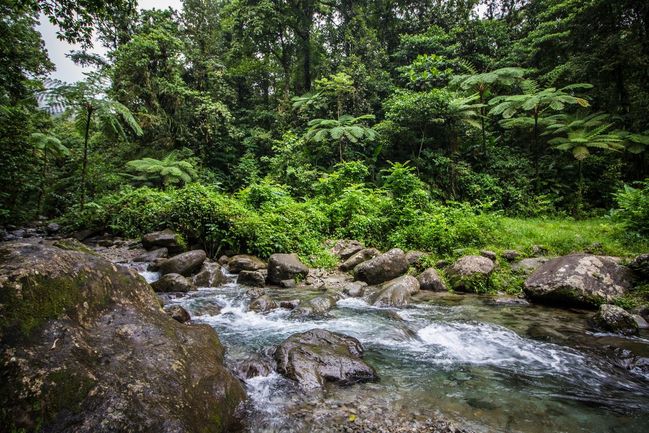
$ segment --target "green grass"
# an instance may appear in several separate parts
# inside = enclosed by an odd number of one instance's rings
[[[623,228],[617,223],[605,218],[596,218],[584,220],[560,219],[532,219],[502,218],[499,222],[500,226],[490,247],[496,250],[514,249],[526,254],[531,254],[531,246],[536,245],[541,245],[547,249],[549,255],[561,255],[595,249],[592,252],[623,257],[628,257],[649,251],[649,239],[639,239],[625,238]],[[596,244],[602,244],[596,248],[592,248]]]

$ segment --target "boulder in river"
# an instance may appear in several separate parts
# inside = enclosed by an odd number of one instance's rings
[[[239,274],[237,278],[237,284],[253,287],[264,287],[265,283],[265,277],[263,273],[259,271],[250,271],[242,270]]]
[[[405,275],[383,283],[376,291],[370,295],[369,300],[371,304],[376,306],[397,307],[401,307],[409,304],[412,295],[419,291],[420,286],[419,281],[414,277],[409,275]]]
[[[205,251],[201,250],[192,250],[172,257],[161,263],[160,262],[159,270],[162,274],[177,273],[185,276],[189,276],[196,271],[201,268],[201,266],[207,257]]]
[[[309,389],[322,387],[327,382],[332,382],[344,385],[378,380],[378,376],[375,370],[361,359],[363,355],[363,348],[360,342],[355,338],[321,329],[314,329],[306,332],[292,335],[281,343],[274,352],[274,358],[277,363],[278,371],[285,376],[298,382],[302,388]]]
[[[338,240],[331,249],[331,252],[339,257],[343,260],[347,259],[363,249],[364,247],[361,242],[354,240]]]
[[[611,332],[618,333],[625,335],[633,335],[638,333],[638,324],[632,314],[617,306],[608,304],[602,304],[596,314],[592,319],[593,325],[598,329]]]
[[[240,380],[244,381],[251,378],[261,376],[269,376],[274,370],[274,361],[258,355],[252,355],[245,359],[240,361],[235,365],[234,370],[235,374]]]
[[[206,260],[202,265],[200,270],[193,278],[193,283],[198,287],[217,287],[226,283],[227,279],[220,264]]]
[[[317,318],[325,316],[336,304],[336,300],[333,296],[323,295],[322,296],[318,296],[305,303],[300,303],[300,305],[292,311],[291,316],[293,318]]]
[[[165,312],[175,320],[181,323],[185,323],[190,321],[192,316],[188,313],[186,309],[179,305],[171,305],[164,308]]]
[[[278,253],[270,256],[268,263],[268,268],[267,283],[278,285],[284,280],[297,279],[303,280],[309,273],[309,268],[300,261],[299,257],[295,254],[284,254]]]
[[[429,268],[417,276],[418,281],[420,286],[420,290],[427,290],[431,291],[444,292],[448,290],[445,283],[438,273],[434,268]]]
[[[162,247],[148,251],[133,258],[133,262],[153,262],[158,259],[164,259],[168,257],[168,250],[166,247]]]
[[[180,237],[173,231],[169,229],[150,233],[142,237],[142,244],[145,249],[149,250],[163,247],[168,249],[168,251],[174,253],[181,252],[183,249],[182,243]]]
[[[254,299],[250,304],[249,309],[261,313],[269,312],[274,309],[278,308],[278,304],[268,295],[264,294]]]
[[[344,284],[343,293],[351,297],[362,297],[367,286],[367,283],[359,281],[355,281],[353,282],[347,282]]]
[[[191,280],[179,274],[175,273],[166,274],[157,280],[151,283],[151,287],[157,292],[167,293],[170,292],[187,292],[191,291],[195,289],[195,287]]]
[[[352,270],[361,263],[380,255],[380,251],[374,248],[365,248],[351,256],[342,263],[339,267],[340,271],[347,272]]]
[[[448,269],[446,274],[450,284],[454,290],[469,292],[477,292],[488,283],[488,280],[495,267],[495,263],[488,258],[481,256],[476,256],[470,255],[462,257],[458,260]]]
[[[397,277],[405,273],[408,269],[409,265],[404,252],[398,248],[393,248],[387,252],[364,262],[354,268],[354,273],[356,278],[369,284],[379,284]]]
[[[231,273],[238,273],[244,270],[251,271],[255,271],[259,270],[266,269],[267,265],[264,261],[255,256],[249,255],[242,254],[231,257],[228,261],[228,267]]]
[[[535,301],[563,305],[572,305],[595,306],[604,303],[608,303],[625,294],[632,284],[633,276],[631,271],[626,267],[619,264],[619,260],[612,257],[583,254],[573,254],[551,260],[541,266],[525,281],[524,290],[527,297]]]
[[[0,346],[2,379],[0,383],[0,429],[4,431],[32,431],[93,433],[119,431],[213,433],[236,430],[245,393],[241,384],[223,365],[224,350],[214,330],[209,325],[182,325],[165,314],[149,285],[132,270],[118,267],[101,257],[74,251],[66,251],[44,244],[18,242],[0,244]]]

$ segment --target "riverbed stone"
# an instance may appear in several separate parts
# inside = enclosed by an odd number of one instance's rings
[[[186,309],[179,305],[169,305],[164,308],[165,312],[171,317],[175,320],[181,323],[185,323],[190,321],[192,316],[188,313]]]
[[[115,265],[101,257],[74,251],[67,251],[43,244],[18,242],[0,245],[0,344],[2,379],[0,383],[0,423],[2,430],[93,433],[117,431],[213,433],[237,430],[241,405],[245,399],[245,392],[241,384],[223,365],[224,350],[213,328],[207,325],[183,325],[165,314],[151,288],[135,271]]]
[[[240,380],[244,381],[251,378],[270,375],[274,370],[274,360],[254,354],[243,360],[237,362],[234,368],[234,373]]]
[[[573,254],[551,260],[541,266],[525,281],[524,290],[527,297],[535,301],[555,304],[560,306],[565,305],[597,306],[603,303],[608,303],[624,295],[632,285],[633,275],[628,268],[619,264],[619,259],[611,257],[582,254]]]
[[[200,269],[207,256],[205,250],[193,250],[172,257],[161,263],[158,270],[163,274],[176,273],[185,276],[190,276],[196,271]]]
[[[376,371],[362,360],[364,350],[360,342],[355,338],[321,329],[314,329],[303,333],[295,334],[286,339],[278,346],[273,355],[279,372],[290,379],[297,381],[300,386],[305,389],[311,389],[323,387],[326,381],[344,385],[348,385],[361,382],[374,381],[379,380]]]
[[[265,294],[258,297],[251,302],[249,308],[253,311],[261,313],[265,313],[277,308],[278,308],[278,304],[268,295]]]
[[[427,255],[427,253],[420,251],[412,250],[414,251],[408,251],[406,254],[406,259],[410,267],[411,266],[416,267],[420,266],[421,262]]]
[[[331,252],[335,255],[341,258],[341,260],[345,260],[352,256],[363,249],[364,247],[362,243],[356,240],[338,240],[331,249]]]
[[[639,278],[644,281],[649,281],[649,253],[647,254],[643,254],[639,255],[632,260],[628,265],[629,268],[634,271]]]
[[[393,248],[387,252],[364,262],[354,268],[354,274],[356,279],[367,282],[369,284],[379,284],[397,277],[405,273],[408,269],[409,265],[404,252],[398,248]]]
[[[593,325],[598,329],[611,332],[618,333],[625,335],[633,335],[638,333],[638,325],[632,314],[617,306],[609,304],[601,304],[597,313],[592,319]]]
[[[488,283],[489,278],[495,267],[495,263],[487,257],[470,255],[462,257],[453,264],[446,272],[450,285],[454,290],[468,292],[474,292],[478,291]]]
[[[379,255],[380,255],[380,251],[374,248],[365,248],[352,255],[339,266],[339,269],[344,272],[348,272],[354,269],[358,265]]]
[[[347,282],[344,284],[343,293],[351,297],[362,297],[367,286],[367,283],[360,281],[355,281],[353,282]]]
[[[162,247],[148,251],[133,258],[133,262],[152,262],[158,259],[163,259],[168,257],[168,248]]]
[[[448,290],[445,283],[438,273],[434,268],[429,268],[417,276],[418,281],[420,286],[420,290],[427,290],[439,292],[444,292]]]
[[[392,307],[401,307],[409,304],[411,300],[411,296],[419,291],[420,287],[419,281],[414,277],[410,275],[405,275],[384,283],[378,287],[376,291],[369,296],[369,303],[375,306]]]
[[[259,271],[250,271],[242,270],[239,274],[237,278],[237,284],[253,287],[264,287],[265,283],[265,277],[263,273]]]
[[[165,229],[165,230],[149,233],[143,236],[141,241],[144,248],[148,250],[160,248],[167,248],[169,252],[175,253],[183,251],[182,243],[179,236],[173,231],[169,229]]]
[[[187,292],[191,291],[195,289],[195,287],[191,280],[179,274],[175,273],[169,273],[171,274],[166,274],[156,281],[151,283],[151,287],[157,292],[161,292],[165,293],[170,292]]]
[[[299,257],[295,254],[286,254],[278,253],[270,256],[268,263],[268,269],[267,282],[270,284],[274,284],[279,285],[283,280],[296,279],[302,280],[309,274],[309,268],[300,261]]]
[[[325,316],[336,304],[337,300],[333,296],[323,295],[314,298],[305,303],[302,303],[292,311],[291,316],[293,318],[317,318]]]
[[[259,270],[266,269],[267,266],[265,262],[256,256],[241,254],[240,255],[236,255],[230,258],[228,262],[228,267],[231,273],[238,273],[244,270],[251,271],[255,271]]]
[[[217,287],[226,283],[227,279],[220,264],[210,261],[205,261],[202,265],[200,270],[197,274],[193,276],[193,283],[198,287]]]

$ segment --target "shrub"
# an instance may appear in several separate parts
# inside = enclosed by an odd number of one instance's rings
[[[622,222],[626,229],[635,234],[641,236],[645,236],[649,235],[649,179],[646,179],[642,182],[637,182],[637,188],[626,185],[614,195],[619,208],[614,211],[615,218]]]

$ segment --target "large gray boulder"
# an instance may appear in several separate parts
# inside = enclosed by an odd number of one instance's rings
[[[200,270],[193,278],[193,283],[198,287],[217,287],[226,283],[227,279],[220,264],[206,260],[202,265]]]
[[[250,271],[242,270],[239,274],[237,278],[237,284],[253,287],[265,287],[265,277],[263,273],[259,271]]]
[[[281,343],[274,352],[274,358],[279,372],[290,379],[297,381],[302,388],[309,389],[322,387],[327,382],[332,382],[344,385],[378,380],[378,376],[374,369],[362,360],[363,348],[360,342],[355,338],[320,329],[316,329],[293,335]]]
[[[419,291],[420,285],[418,281],[415,277],[409,275],[405,275],[389,281],[382,284],[375,292],[370,295],[369,300],[370,304],[375,306],[392,307],[400,307],[410,304],[411,296]]]
[[[530,274],[535,271],[551,259],[544,257],[536,257],[534,258],[526,258],[519,261],[511,265],[512,271],[518,272],[524,274]]]
[[[196,271],[200,269],[207,257],[205,251],[201,250],[194,250],[177,255],[166,260],[159,265],[159,272],[162,274],[176,273],[185,276],[190,276]]]
[[[168,229],[147,234],[141,240],[145,249],[149,250],[159,248],[167,248],[169,252],[176,253],[183,250],[179,236],[173,231]]]
[[[374,248],[366,248],[359,251],[348,258],[339,266],[339,269],[344,272],[347,272],[352,270],[361,263],[380,255],[380,251]]]
[[[305,303],[300,303],[300,305],[291,312],[291,318],[297,318],[301,319],[308,318],[319,318],[324,316],[336,305],[337,299],[331,296],[325,295],[318,296]]]
[[[250,310],[262,313],[268,312],[274,309],[278,308],[278,304],[269,296],[265,294],[263,294],[252,301],[249,306]]]
[[[527,297],[536,301],[561,305],[585,305],[596,306],[604,303],[608,303],[625,294],[632,284],[633,274],[629,269],[619,264],[617,258],[584,254],[574,254],[554,259],[544,264],[539,268],[525,281],[524,290]]]
[[[235,431],[245,394],[241,384],[223,365],[224,350],[211,326],[182,324],[166,315],[149,285],[134,271],[116,266],[101,257],[74,251],[66,251],[43,244],[21,243],[0,244],[0,369],[2,376],[0,383],[0,431],[44,431],[54,433],[84,433],[133,432],[187,433]]]
[[[296,254],[284,254],[278,253],[270,256],[268,263],[268,269],[267,282],[270,284],[274,284],[279,285],[283,280],[298,279],[303,279],[308,275],[309,271],[308,267],[302,263]]]
[[[444,292],[448,290],[445,283],[438,273],[434,268],[428,268],[416,277],[420,286],[420,290],[427,290],[431,291]]]
[[[473,292],[478,292],[485,287],[488,282],[489,278],[495,267],[495,263],[488,258],[481,256],[476,256],[470,255],[462,257],[453,264],[447,271],[447,276],[450,284],[453,289],[458,291]]]
[[[228,267],[231,273],[238,273],[244,270],[249,271],[255,271],[259,270],[266,269],[267,265],[264,261],[255,256],[240,254],[242,255],[236,255],[232,257],[228,260]]]
[[[162,247],[163,248],[158,248],[144,253],[137,256],[133,258],[133,262],[152,262],[158,259],[168,258],[168,248]]]
[[[608,304],[602,304],[596,314],[592,319],[593,325],[600,330],[628,335],[633,335],[638,333],[639,327],[634,316],[620,307]]]
[[[404,252],[398,248],[394,248],[385,253],[364,262],[360,264],[353,270],[356,278],[369,284],[379,284],[397,277],[405,273],[408,269],[409,265]]]
[[[175,273],[166,274],[156,281],[151,283],[151,287],[157,292],[167,293],[170,292],[188,292],[194,290],[195,288],[194,284],[190,280],[179,274]]]

